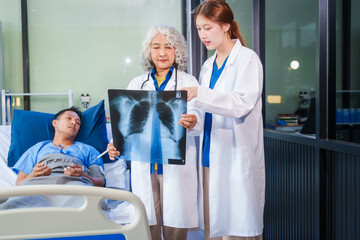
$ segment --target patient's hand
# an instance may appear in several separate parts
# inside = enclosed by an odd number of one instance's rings
[[[30,173],[31,177],[33,177],[48,176],[52,173],[52,169],[49,167],[45,165],[43,164],[45,163],[37,163],[34,167],[32,173]]]
[[[73,164],[70,166],[66,166],[68,167],[64,168],[64,174],[68,176],[73,176],[77,177],[86,176],[81,166],[77,164]]]
[[[180,121],[179,119],[179,124],[186,128],[190,130],[190,129],[194,128],[197,122],[197,116],[194,114],[182,114],[181,117]]]
[[[100,178],[92,177],[86,174],[81,166],[77,164],[73,164],[70,166],[66,166],[68,167],[64,168],[64,174],[68,176],[83,177],[85,177],[91,180],[94,185],[94,186],[98,186],[103,187],[104,185],[104,180]]]
[[[109,149],[108,155],[109,153],[109,157],[111,160],[115,160],[115,157],[119,156],[120,154],[119,150],[118,152],[117,150],[114,146],[112,142],[110,142],[107,147],[107,149]]]
[[[18,174],[16,182],[16,185],[21,185],[23,182],[35,177],[45,176],[49,176],[52,172],[52,169],[49,167],[44,165],[44,163],[37,163],[34,167],[31,173],[28,175],[21,171]]]

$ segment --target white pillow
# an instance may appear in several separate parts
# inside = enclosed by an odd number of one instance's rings
[[[7,165],[7,157],[10,146],[11,132],[11,126],[0,126],[0,188],[15,186],[17,176]]]
[[[9,168],[5,162],[1,160],[0,163],[0,188],[15,186],[17,177],[17,175]]]
[[[11,138],[11,126],[0,126],[0,161],[1,161],[7,164],[7,157],[10,146]]]

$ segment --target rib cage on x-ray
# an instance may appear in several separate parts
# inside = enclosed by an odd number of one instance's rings
[[[178,122],[181,117],[181,114],[186,112],[186,92],[182,91],[145,91],[123,90],[109,90],[110,110],[114,144],[120,151],[123,158],[127,160],[143,161],[157,163],[164,163],[185,164],[185,151],[186,131]],[[151,137],[157,129],[160,133],[161,153],[162,158],[151,158],[151,147],[154,143]],[[154,127],[155,120],[159,122],[158,127]],[[158,118],[154,120],[153,117]]]

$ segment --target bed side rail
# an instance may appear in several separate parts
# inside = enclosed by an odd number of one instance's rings
[[[151,239],[147,218],[144,206],[140,199],[133,193],[123,190],[105,188],[101,187],[62,185],[37,185],[35,186],[19,186],[0,189],[0,198],[5,198],[17,196],[42,195],[66,195],[83,196],[85,199],[83,206],[76,208],[57,208],[53,207],[35,208],[28,208],[5,210],[0,210],[0,239],[21,239],[42,238],[65,237],[75,236],[98,235],[115,234],[120,233],[125,235],[126,239]],[[100,207],[102,199],[109,199],[126,201],[132,204],[135,210],[135,218],[130,224],[124,225],[119,225],[111,221],[102,211]]]

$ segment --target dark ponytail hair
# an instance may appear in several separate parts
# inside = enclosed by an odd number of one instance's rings
[[[195,21],[196,23],[197,16],[201,15],[216,23],[221,25],[224,24],[230,24],[229,33],[231,39],[239,39],[243,46],[247,46],[246,42],[244,38],[241,33],[238,23],[234,20],[234,16],[233,12],[228,4],[223,0],[206,0],[199,5],[196,10],[194,16]]]

